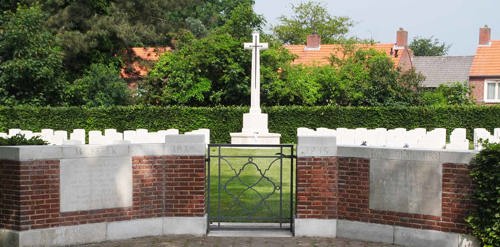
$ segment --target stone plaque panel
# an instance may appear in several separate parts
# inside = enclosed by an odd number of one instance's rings
[[[111,208],[129,207],[132,206],[132,164],[131,157],[126,156],[124,157],[65,159],[61,160],[60,167],[60,208],[61,212],[65,212]]]
[[[298,136],[297,153],[297,157],[326,157],[337,156],[337,151],[336,136]]]
[[[370,162],[370,192],[369,205],[370,209],[408,213],[441,216],[442,212],[442,165],[436,161],[424,161],[392,160],[372,159]]]

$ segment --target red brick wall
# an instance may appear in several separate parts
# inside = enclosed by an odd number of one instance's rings
[[[445,163],[443,166],[443,171],[442,215],[442,219],[440,226],[442,231],[453,232],[466,232],[467,226],[463,219],[470,213],[474,206],[470,199],[473,192],[473,186],[468,165],[464,164],[453,164]]]
[[[166,181],[165,193],[166,211],[166,216],[204,216],[205,212],[205,156],[198,156],[196,157],[167,157],[166,161],[169,165],[165,167]]]
[[[464,219],[472,208],[469,198],[472,192],[472,184],[469,174],[468,166],[464,164],[443,164],[442,199],[442,217],[435,216],[375,210],[369,209],[369,160],[361,158],[335,157],[327,158],[298,158],[297,163],[297,218],[313,218],[322,219],[335,218],[348,220],[425,229],[437,230],[446,232],[467,233],[467,228]]]
[[[311,158],[298,158],[297,161],[297,218],[322,218],[324,219],[337,218],[337,209],[338,193],[337,188],[338,166],[337,157]]]
[[[0,193],[1,203],[0,228],[16,230],[24,230],[82,224],[168,216],[204,216],[205,212],[204,194],[205,190],[205,162],[203,156],[187,157],[165,156],[155,157],[149,156],[145,157],[136,157],[132,158],[133,168],[133,207],[70,212],[60,213],[59,174],[59,161],[38,161],[22,162],[0,161]]]
[[[13,229],[14,226],[19,224],[19,203],[20,192],[19,194],[20,186],[20,171],[19,167],[18,162],[10,161],[2,161],[0,164],[0,229],[4,228],[9,229]]]
[[[472,96],[476,103],[484,103],[484,78],[477,78],[473,79],[470,79],[469,81],[469,85],[471,88],[471,92]]]
[[[403,213],[375,210],[369,209],[369,160],[360,158],[339,158],[339,219],[401,226],[422,229],[429,229],[449,232],[466,233],[467,229],[464,219],[471,208],[471,204],[468,198],[471,193],[472,183],[468,174],[468,169],[467,165],[461,164],[443,164],[442,205],[442,217],[428,215]]]

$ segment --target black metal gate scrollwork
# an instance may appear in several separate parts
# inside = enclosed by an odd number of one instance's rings
[[[273,223],[281,229],[293,229],[293,218],[295,210],[294,203],[295,193],[293,188],[295,182],[294,177],[293,161],[294,154],[293,145],[248,145],[210,144],[207,161],[207,174],[208,190],[207,207],[209,226],[211,230],[224,228],[224,223]]]

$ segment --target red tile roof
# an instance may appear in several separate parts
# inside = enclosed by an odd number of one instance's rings
[[[326,65],[330,64],[329,58],[333,55],[339,57],[343,57],[343,46],[338,44],[322,44],[319,50],[307,50],[304,45],[289,45],[285,46],[291,53],[297,56],[297,57],[292,64],[315,65]],[[379,51],[386,53],[390,57],[391,57],[395,65],[399,67],[401,58],[407,54],[403,53],[408,53],[408,49],[398,50],[397,57],[394,48],[394,43],[387,43],[385,44],[355,44],[356,48],[367,49],[372,48]]]
[[[138,59],[144,61],[154,61],[152,62],[158,61],[159,57],[166,52],[170,52],[172,49],[169,47],[134,47],[130,49],[132,50],[133,55],[136,59],[128,63],[125,68],[121,68],[120,76],[125,79],[137,79],[143,77],[147,75],[150,69],[146,64],[136,60]]]
[[[133,47],[131,49],[135,56],[143,60],[152,61],[157,61],[162,54],[166,52],[173,50],[169,47]]]
[[[490,45],[482,45],[478,46],[470,71],[470,76],[500,76],[500,40],[494,40],[490,41]]]

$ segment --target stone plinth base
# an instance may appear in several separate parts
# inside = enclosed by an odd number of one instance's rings
[[[231,144],[280,144],[280,140],[281,134],[273,133],[261,133],[257,134],[249,133],[231,133]]]
[[[264,113],[245,113],[243,116],[243,126],[242,133],[268,133],[268,115]]]

